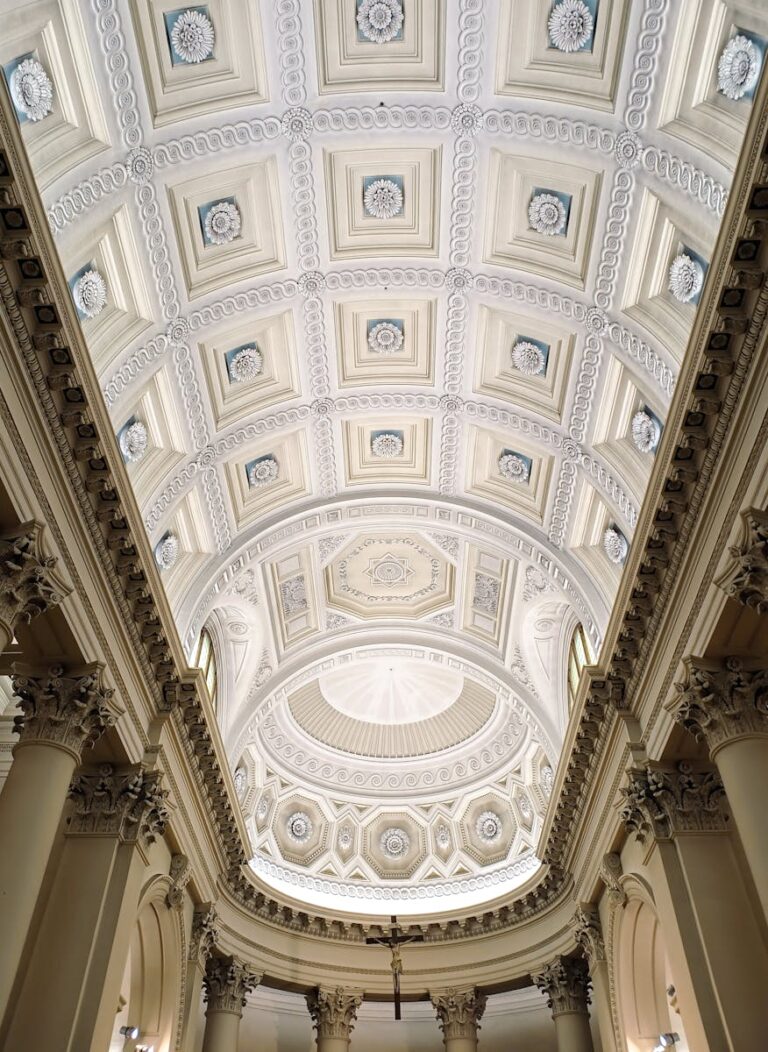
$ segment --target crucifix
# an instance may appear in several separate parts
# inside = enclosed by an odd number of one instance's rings
[[[425,938],[421,935],[409,935],[401,934],[398,925],[396,916],[391,916],[390,933],[388,937],[368,937],[365,943],[385,946],[390,949],[392,957],[390,966],[392,971],[395,1013],[395,1020],[401,1020],[401,1001],[400,978],[403,971],[403,964],[399,946],[413,942],[423,942]]]

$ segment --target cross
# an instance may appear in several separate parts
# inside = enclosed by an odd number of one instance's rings
[[[386,946],[390,949],[392,955],[391,966],[393,984],[395,1015],[395,1020],[401,1020],[401,1001],[400,976],[403,971],[403,964],[399,946],[413,942],[424,942],[423,935],[409,935],[401,934],[398,925],[396,916],[391,916],[391,924],[389,938],[371,937],[366,939],[366,944],[372,944]]]

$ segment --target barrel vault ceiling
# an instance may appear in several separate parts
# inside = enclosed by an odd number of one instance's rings
[[[768,11],[760,0],[241,0],[178,7],[174,0],[5,0],[0,58],[131,482],[190,658],[205,625],[218,657],[218,716],[251,832],[258,877],[320,902],[440,904],[491,896],[529,877],[567,718],[566,665],[569,640],[579,621],[595,654],[610,612],[705,277],[768,36]]]

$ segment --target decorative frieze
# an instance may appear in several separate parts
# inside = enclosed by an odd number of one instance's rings
[[[67,670],[60,666],[54,666],[40,673],[26,670],[16,664],[13,671],[13,687],[23,713],[14,717],[14,731],[19,734],[21,743],[38,742],[60,746],[73,752],[79,762],[83,749],[94,744],[107,728],[116,722],[117,712],[112,702],[114,691],[102,684],[102,666],[93,665],[77,670]]]
[[[37,522],[27,522],[0,536],[0,627],[5,627],[12,637],[18,625],[28,623],[35,617],[61,602],[64,595],[53,574],[57,558],[43,555],[40,543],[42,528]]]
[[[179,909],[183,906],[185,889],[192,875],[191,863],[186,855],[179,853],[172,854],[169,876],[172,884],[166,895],[166,902],[169,908]]]
[[[744,531],[741,545],[729,548],[730,554],[735,564],[721,585],[727,594],[742,604],[752,608],[760,614],[768,613],[768,512],[751,508],[742,515]]]
[[[69,821],[68,834],[115,836],[128,843],[141,842],[145,847],[164,834],[168,813],[165,805],[166,791],[160,788],[161,773],[136,767],[120,768],[105,763],[94,770],[85,769],[76,775],[69,791],[74,803],[74,811]]]
[[[722,664],[690,656],[684,659],[686,674],[684,681],[676,684],[677,698],[674,710],[675,719],[698,739],[705,741],[712,755],[722,746],[737,738],[768,734],[768,668],[747,669],[739,658],[731,657]]]
[[[263,976],[254,972],[246,965],[233,956],[211,957],[207,961],[204,979],[204,997],[207,1004],[206,1012],[229,1012],[241,1016],[248,994],[254,990]]]
[[[554,1018],[558,1014],[575,1012],[587,1014],[590,1000],[590,979],[587,962],[584,958],[568,957],[558,957],[538,973],[532,974],[533,983],[546,995],[548,1005]]]
[[[621,790],[626,802],[620,815],[628,831],[633,832],[642,842],[648,833],[659,840],[668,839],[679,833],[720,831],[725,829],[725,817],[720,805],[725,792],[717,774],[712,769],[696,770],[688,762],[680,762],[674,768],[650,763],[644,768],[633,768],[628,771],[629,785]]]
[[[487,997],[473,988],[468,990],[461,991],[450,989],[440,993],[431,993],[431,1000],[436,1012],[439,1024],[445,1040],[461,1038],[474,1038],[480,1027],[480,1022],[486,1006]]]
[[[360,994],[347,992],[340,986],[330,991],[318,988],[306,994],[306,999],[308,1007],[318,1038],[339,1038],[349,1040],[362,999]]]
[[[602,928],[597,905],[587,903],[579,905],[573,919],[573,928],[576,941],[583,949],[591,972],[597,963],[606,961],[606,952],[602,932]]]
[[[218,917],[215,909],[211,903],[204,903],[196,906],[193,914],[188,953],[188,960],[197,962],[204,967],[207,960],[213,954],[214,948],[219,938]]]

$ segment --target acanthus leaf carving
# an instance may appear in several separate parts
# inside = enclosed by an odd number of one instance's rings
[[[748,669],[740,659],[731,656],[722,664],[690,656],[684,659],[686,674],[684,681],[676,684],[677,698],[674,709],[675,719],[698,739],[705,741],[712,755],[723,745],[739,737],[768,734],[768,668]]]
[[[681,762],[673,767],[649,763],[643,768],[631,768],[628,772],[629,785],[621,789],[625,803],[620,815],[628,831],[634,833],[642,843],[649,833],[658,840],[666,840],[678,833],[720,831],[725,829],[725,816],[720,806],[724,791],[721,781],[712,769],[696,770],[690,763]]]
[[[141,843],[145,846],[163,836],[168,817],[165,801],[168,792],[160,787],[161,772],[135,767],[119,768],[109,764],[102,764],[96,769],[83,769],[73,780],[69,793],[75,804],[74,811],[69,820],[68,834],[95,834],[116,836],[126,843]]]
[[[587,903],[579,905],[573,919],[573,928],[576,941],[583,949],[591,972],[596,964],[606,960],[606,953],[598,908],[595,904]]]
[[[262,976],[233,956],[209,957],[204,978],[204,997],[207,1004],[206,1012],[228,1012],[241,1015],[248,993],[252,992],[261,980]]]
[[[719,582],[727,594],[743,605],[750,607],[760,614],[768,613],[768,512],[751,508],[742,514],[743,526],[742,544],[730,547],[729,552],[735,563],[724,579]]]
[[[12,637],[18,625],[28,623],[35,617],[61,602],[64,597],[64,592],[54,575],[57,558],[43,555],[40,542],[42,528],[37,522],[27,522],[4,534],[0,539],[0,626],[5,626]]]
[[[435,1009],[445,1041],[460,1038],[475,1038],[487,1003],[487,997],[473,988],[461,991],[452,988],[443,992],[430,994],[432,1003]]]
[[[199,962],[203,967],[206,961],[212,954],[219,937],[218,916],[214,906],[210,903],[203,903],[196,906],[193,915],[188,954],[188,960]]]
[[[306,999],[311,1018],[319,1039],[324,1038],[339,1038],[348,1040],[353,1029],[359,1007],[363,999],[357,992],[347,992],[341,987],[337,987],[333,990],[325,990],[318,988],[307,993]]]
[[[553,1017],[563,1013],[572,1012],[587,1013],[590,999],[590,987],[591,983],[586,960],[579,957],[558,957],[539,972],[531,975],[533,982],[546,996],[548,1006],[552,1012]]]

